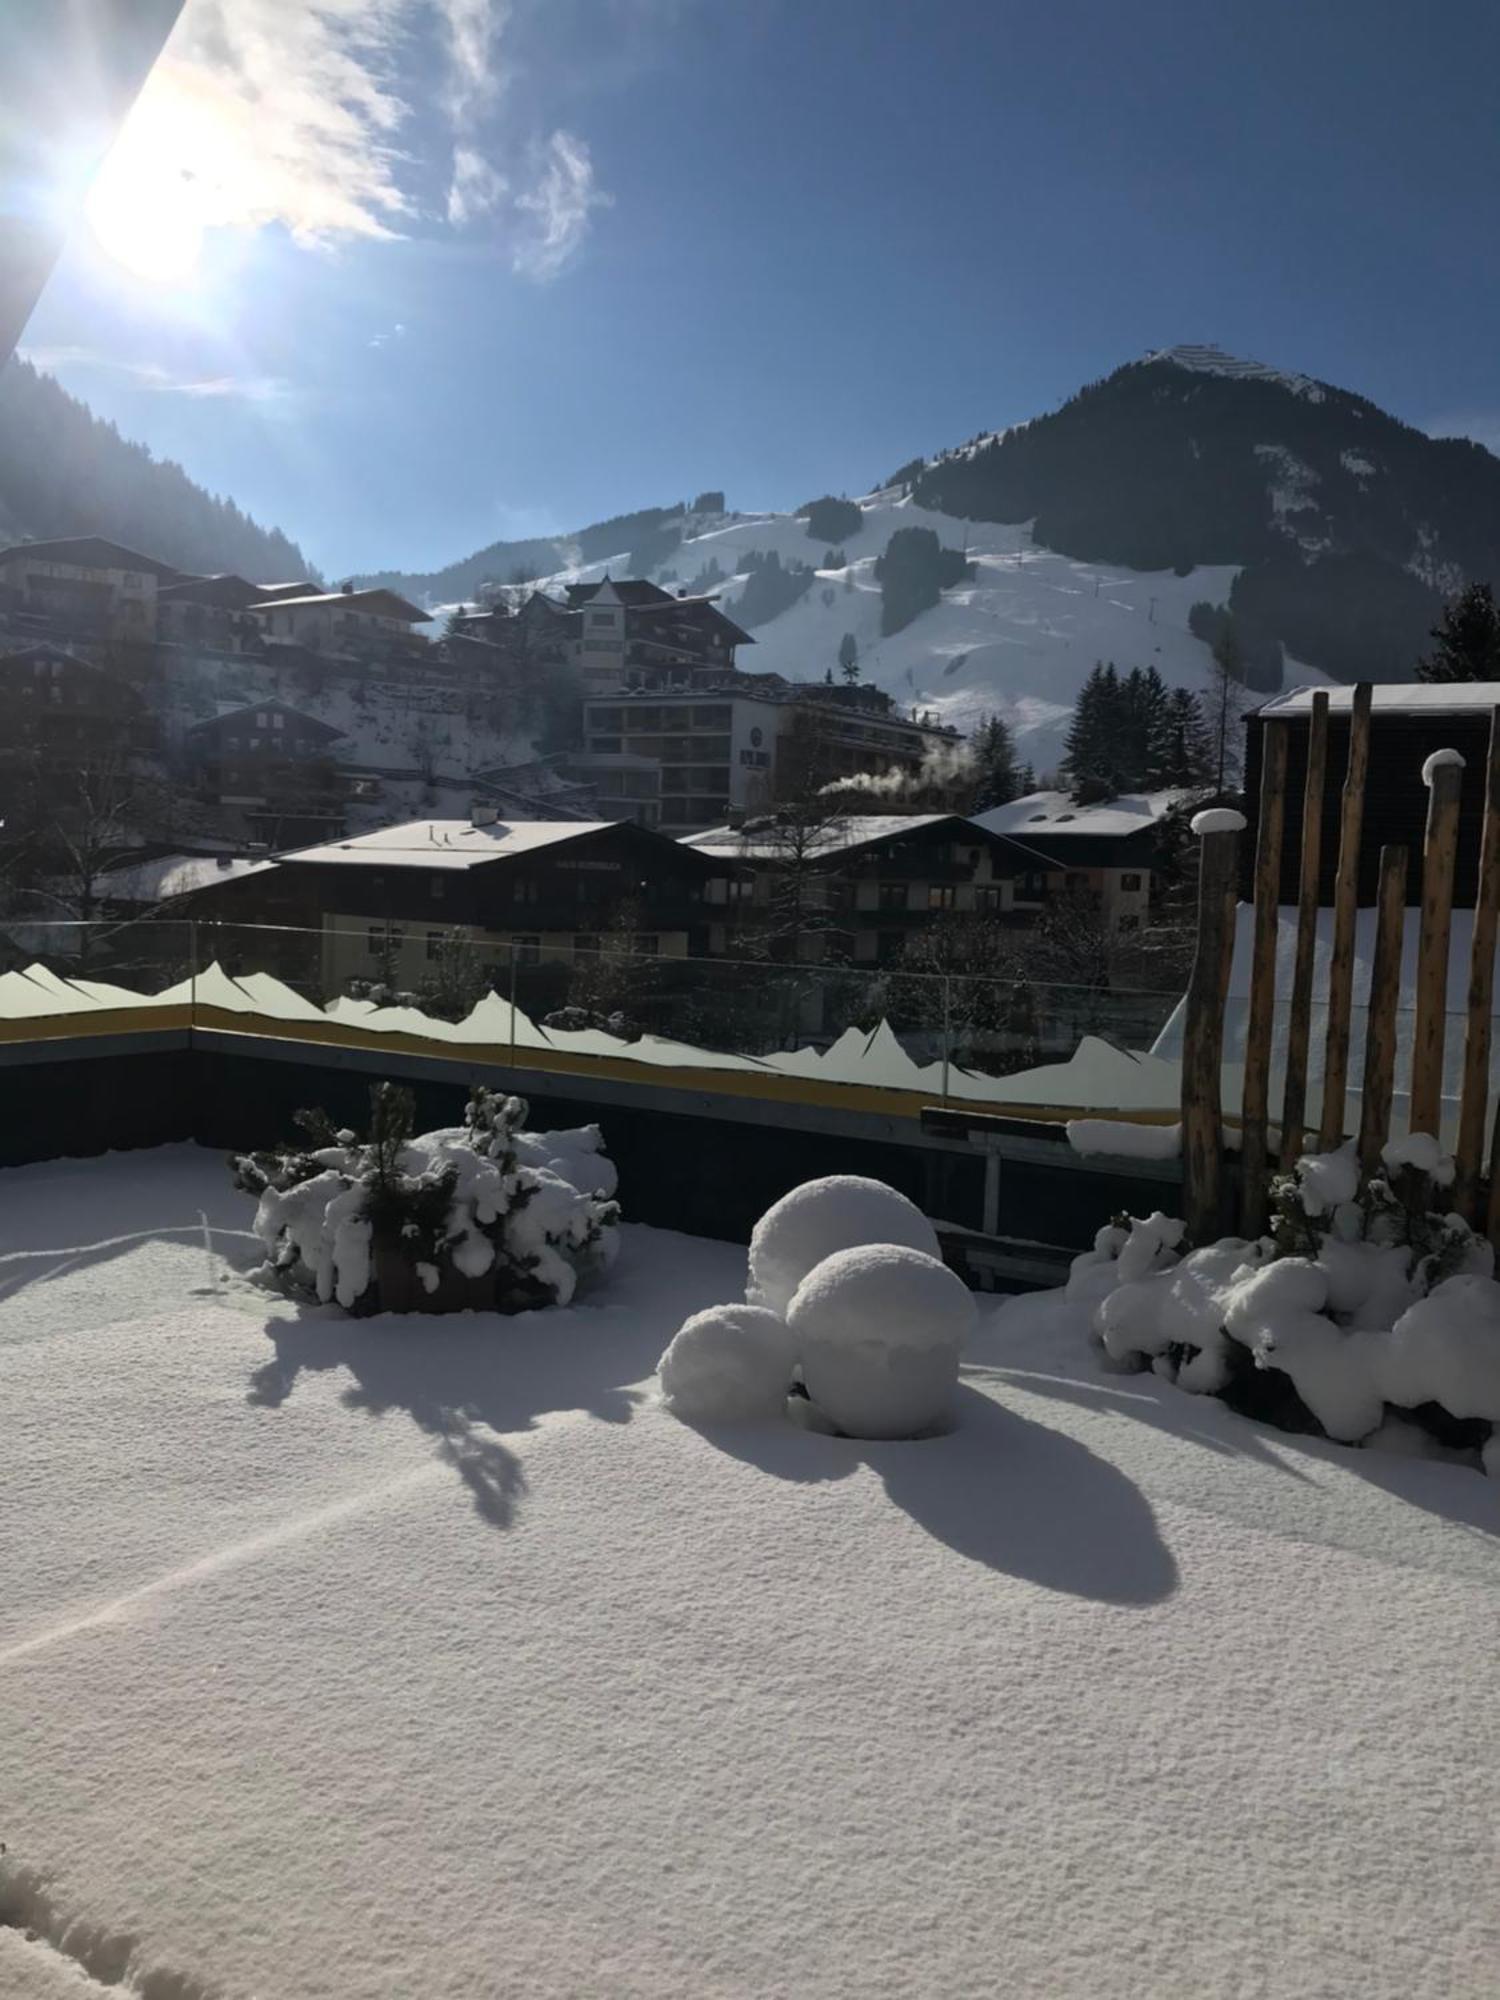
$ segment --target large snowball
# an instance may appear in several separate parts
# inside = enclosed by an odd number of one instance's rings
[[[897,1243],[937,1258],[940,1249],[932,1225],[910,1200],[885,1184],[867,1177],[840,1175],[811,1180],[790,1191],[762,1216],[751,1237],[747,1300],[785,1315],[794,1292],[810,1271],[834,1253],[862,1245]]]
[[[693,1423],[746,1421],[783,1414],[795,1362],[789,1329],[780,1316],[762,1308],[737,1303],[711,1307],[688,1318],[665,1351],[658,1367],[664,1405],[682,1420]]]
[[[961,1351],[975,1324],[976,1306],[966,1286],[936,1258],[906,1245],[882,1243],[839,1250],[816,1266],[800,1284],[789,1306],[788,1319],[809,1396],[843,1433],[864,1438],[910,1437],[931,1429],[946,1417],[957,1381]]]

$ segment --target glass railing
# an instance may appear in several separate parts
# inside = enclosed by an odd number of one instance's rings
[[[0,1029],[13,1041],[44,1020],[47,1034],[122,1026],[121,1016],[176,1010],[183,1024],[337,1040],[393,1037],[484,1049],[485,1059],[568,1067],[594,1060],[920,1094],[923,1098],[1169,1109],[1176,1098],[1172,1071],[1145,1054],[1178,1005],[1178,995],[939,975],[891,967],[790,963],[769,959],[711,959],[556,944],[484,943],[447,929],[243,926],[164,919],[128,923],[0,922]]]

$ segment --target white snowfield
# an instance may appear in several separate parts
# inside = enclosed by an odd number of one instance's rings
[[[1068,558],[1036,544],[1029,525],[970,522],[920,507],[891,487],[861,497],[861,530],[838,543],[848,567],[820,573],[800,601],[751,633],[756,643],[739,654],[741,668],[805,681],[836,673],[842,635],[853,633],[864,678],[908,709],[914,707],[967,731],[986,713],[999,713],[1014,729],[1021,754],[1042,772],[1058,764],[1074,702],[1096,662],[1112,660],[1122,669],[1155,666],[1169,684],[1205,690],[1212,653],[1187,627],[1194,601],[1227,602],[1236,566],[1199,567],[1184,577]],[[806,522],[787,513],[731,516],[684,541],[668,560],[667,588],[690,588],[709,563],[717,562],[725,580],[711,587],[731,618],[744,585],[744,559],[752,552],[771,552],[817,569],[830,549],[809,537]],[[881,634],[881,588],[873,567],[894,532],[905,527],[931,527],[944,546],[969,553],[976,576],[955,586],[899,634]],[[628,550],[541,580],[537,587],[554,596],[568,583],[629,574]],[[1296,666],[1297,676],[1322,684],[1318,670]]]
[[[1500,1489],[1468,1470],[1276,1436],[1150,1377],[1105,1376],[1084,1337],[1089,1306],[1050,1293],[987,1306],[964,1372],[956,1431],[922,1443],[853,1444],[774,1424],[696,1431],[658,1407],[649,1372],[681,1318],[743,1287],[743,1250],[632,1228],[607,1289],[520,1320],[360,1321],[291,1307],[247,1285],[250,1209],[215,1156],[184,1148],[0,1175],[0,1337],[5,1386],[0,1617],[0,1910],[42,1934],[0,1929],[0,1985],[18,2000],[129,1990],[159,2000],[466,2000],[494,1994],[675,2000],[954,1995],[1391,2000],[1492,1993],[1500,1936],[1494,1792]]]

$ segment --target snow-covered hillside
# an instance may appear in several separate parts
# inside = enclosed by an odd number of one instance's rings
[[[967,730],[985,713],[998,712],[1014,727],[1021,754],[1043,772],[1057,765],[1074,701],[1096,660],[1112,660],[1121,668],[1155,665],[1169,684],[1203,688],[1210,649],[1188,631],[1188,608],[1197,600],[1225,601],[1235,568],[1200,568],[1185,576],[1076,561],[1037,546],[1027,528],[963,521],[920,507],[891,488],[863,497],[861,530],[841,543],[849,568],[819,573],[810,591],[781,615],[754,630],[755,645],[739,654],[742,668],[809,680],[837,670],[840,640],[852,632],[865,679],[897,698]],[[750,552],[776,552],[782,560],[821,565],[827,545],[809,539],[805,522],[787,514],[732,515],[683,542],[665,565],[665,580],[683,588],[715,561],[727,579],[716,587],[731,616],[743,587],[743,563]],[[932,528],[945,546],[967,550],[977,572],[898,634],[881,637],[881,592],[873,566],[898,528]],[[617,557],[541,580],[543,590],[626,572],[624,551]]]

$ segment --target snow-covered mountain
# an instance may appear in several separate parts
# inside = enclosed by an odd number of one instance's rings
[[[716,564],[724,578],[712,585],[731,617],[746,586],[745,558],[763,552],[815,567],[817,573],[798,601],[752,633],[755,644],[740,651],[741,667],[806,680],[837,673],[841,640],[852,632],[863,677],[899,700],[967,729],[986,713],[999,713],[1015,728],[1021,754],[1042,771],[1056,765],[1076,696],[1097,659],[1113,659],[1120,667],[1155,665],[1169,684],[1202,688],[1211,650],[1187,628],[1193,600],[1226,597],[1236,571],[1227,565],[1180,577],[1070,559],[1038,546],[1028,528],[966,522],[920,506],[893,487],[860,498],[861,528],[839,544],[847,566],[824,571],[825,544],[810,540],[805,521],[788,514],[735,515],[699,528],[652,575],[684,588]],[[881,636],[881,587],[873,572],[893,533],[903,527],[930,527],[944,545],[967,552],[975,572],[894,636]],[[536,585],[546,591],[623,572],[624,550],[594,563],[563,569]]]
[[[1159,350],[1087,387],[1054,412],[912,463],[859,501],[859,524],[835,539],[848,564],[824,567],[829,539],[793,513],[742,515],[653,508],[553,544],[540,587],[639,573],[682,589],[714,588],[732,615],[745,596],[753,557],[818,566],[810,586],[756,629],[741,665],[812,678],[835,669],[844,635],[852,633],[865,677],[897,698],[964,726],[990,710],[1005,716],[1038,769],[1055,763],[1073,701],[1096,660],[1158,668],[1169,684],[1202,687],[1224,618],[1234,615],[1253,689],[1269,693],[1295,681],[1408,678],[1445,599],[1467,581],[1500,573],[1500,460],[1469,440],[1432,439],[1348,391],[1204,345]],[[967,554],[975,571],[899,632],[883,637],[877,562],[895,531],[930,527],[944,546]],[[444,573],[389,580],[418,594],[452,580],[450,596],[511,577],[512,546],[498,544]]]

